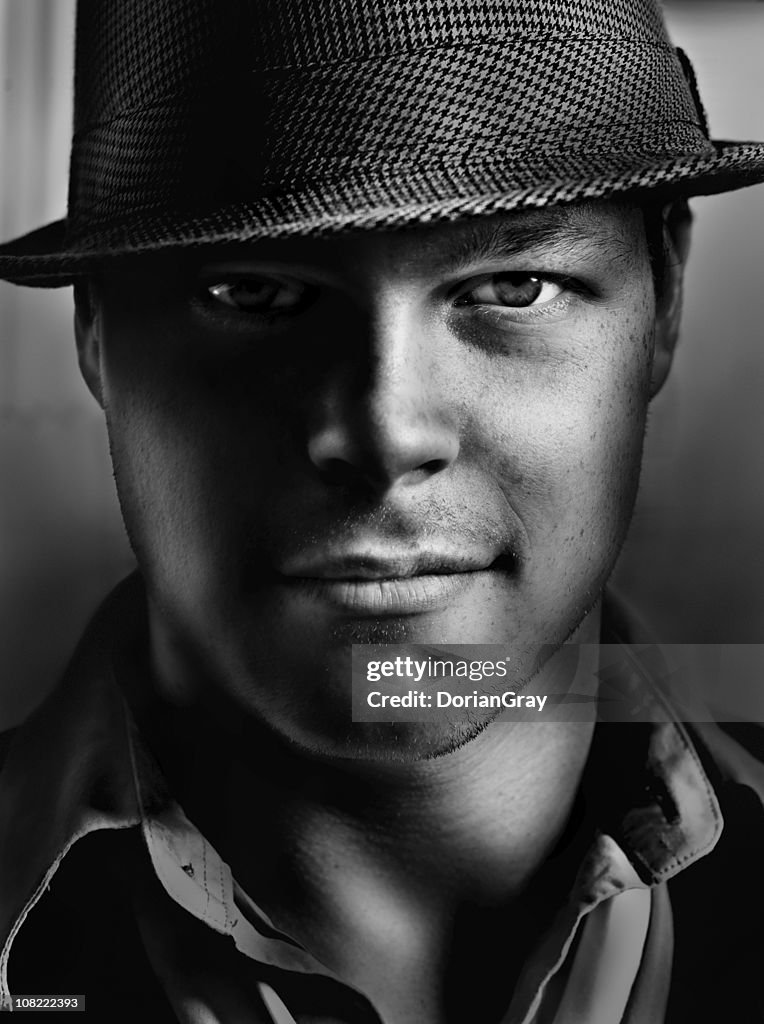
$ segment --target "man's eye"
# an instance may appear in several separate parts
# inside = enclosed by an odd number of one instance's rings
[[[249,275],[235,278],[207,286],[207,291],[212,299],[224,305],[244,312],[265,313],[276,311],[294,311],[303,308],[312,296],[312,289],[305,283],[285,277],[259,276]]]
[[[542,305],[556,299],[566,291],[565,282],[536,276],[526,273],[502,273],[491,275],[482,279],[468,291],[462,293],[457,300],[457,305],[479,305],[523,308]]]

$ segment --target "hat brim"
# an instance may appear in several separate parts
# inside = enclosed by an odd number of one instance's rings
[[[339,191],[310,189],[309,214],[301,192],[278,195],[259,201],[245,201],[212,211],[170,211],[137,217],[128,224],[105,227],[74,244],[67,241],[68,227],[65,218],[47,225],[0,247],[0,278],[16,284],[38,287],[59,287],[72,284],[81,276],[91,274],[107,262],[174,249],[271,238],[318,237],[353,231],[393,230],[419,224],[435,224],[479,216],[600,199],[627,197],[668,201],[672,198],[719,194],[764,182],[764,143],[716,141],[714,153],[640,162],[632,159],[626,168],[623,154],[614,155],[609,169],[579,154],[573,174],[536,179],[531,187],[519,187],[515,180],[504,189],[493,186],[482,193],[474,187],[462,195],[445,195],[433,181],[388,182],[383,194],[370,201],[368,183],[357,196],[347,185]]]

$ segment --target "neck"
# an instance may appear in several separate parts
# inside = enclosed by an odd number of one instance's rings
[[[560,839],[571,813],[591,741],[594,710],[581,722],[496,722],[460,749],[436,759],[409,763],[322,760],[300,752],[260,730],[230,728],[227,711],[192,706],[180,711],[174,707],[151,738],[176,799],[228,862],[237,881],[283,930],[293,934],[333,969],[362,983],[366,979],[346,964],[347,950],[389,943],[390,949],[401,942],[401,921],[410,920],[412,936],[435,949],[438,936],[449,935],[465,907],[515,907]],[[581,646],[577,676],[566,684],[580,693],[595,676],[592,659],[599,633],[598,608],[573,637]],[[554,657],[534,681],[533,693],[561,692]],[[209,714],[220,716],[216,727]]]
[[[322,760],[300,752],[257,730],[249,731],[229,728],[229,709],[172,707],[154,740],[177,797],[189,815],[224,838],[244,866],[250,862],[249,843],[261,847],[264,833],[276,836],[281,854],[293,857],[307,871],[324,862],[326,849],[357,858],[365,852],[371,860],[400,861],[408,872],[419,866],[434,881],[443,873],[452,888],[520,887],[557,839],[567,820],[590,744],[593,721],[496,722],[460,749],[436,759],[407,763]],[[575,680],[559,678],[560,658],[551,658],[527,693],[560,692],[561,685],[583,691],[594,676],[591,648],[581,647]],[[576,644],[594,644],[600,628],[597,609],[576,632]]]

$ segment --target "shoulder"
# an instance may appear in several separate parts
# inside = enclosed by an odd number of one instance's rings
[[[672,995],[667,1021],[700,1020],[764,1020],[764,990],[759,967],[764,961],[764,727],[756,723],[694,724],[689,731],[719,801],[724,822],[721,838],[712,852],[670,881],[669,890],[674,916],[675,944]]]
[[[143,1018],[158,1024],[176,1022],[165,995],[148,961],[131,906],[129,893],[115,878],[114,864],[123,858],[125,846],[137,841],[136,837],[122,833],[102,833],[88,837],[72,849],[63,862],[45,895],[34,908],[14,942],[8,964],[9,990],[15,994],[56,993],[85,995],[88,1018],[110,1024],[124,1024]]]

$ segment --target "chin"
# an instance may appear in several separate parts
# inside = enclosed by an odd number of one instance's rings
[[[497,716],[495,711],[488,718],[459,722],[395,723],[355,723],[341,735],[330,737],[324,732],[291,728],[283,730],[282,737],[295,749],[311,757],[327,761],[348,761],[381,765],[410,765],[446,757],[468,744],[483,732]]]
[[[347,647],[341,656],[336,651],[322,663],[282,665],[280,674],[268,673],[269,686],[267,692],[255,682],[264,676],[251,665],[240,675],[235,689],[239,708],[296,751],[321,760],[365,762],[379,764],[412,764],[445,757],[474,740],[503,714],[500,708],[469,708],[439,711],[431,720],[352,721],[351,668]],[[518,650],[512,674],[490,683],[468,682],[469,689],[477,688],[486,694],[526,687],[536,676],[556,648],[534,645]],[[364,636],[358,642],[380,642],[380,638]],[[385,641],[394,643],[399,639],[386,636]],[[432,679],[430,689],[438,688]]]
[[[563,618],[556,608],[523,609],[522,617],[510,603],[495,608],[480,624],[483,635],[475,637],[470,609],[451,610],[448,615],[338,621],[328,614],[292,621],[291,608],[268,605],[254,609],[250,602],[225,606],[223,614],[215,601],[208,601],[205,615],[183,623],[184,643],[171,645],[175,657],[182,652],[180,668],[204,665],[202,688],[223,698],[239,725],[251,721],[253,730],[264,729],[295,750],[322,759],[396,763],[414,763],[444,757],[474,740],[501,714],[495,708],[454,711],[453,717],[427,721],[353,722],[351,648],[353,644],[442,644],[457,643],[498,644],[512,649],[512,672],[495,685],[501,689],[520,689],[529,683],[586,615],[587,604],[579,604]],[[553,636],[543,635],[540,623],[558,622]],[[513,628],[501,631],[494,622],[511,623]]]

